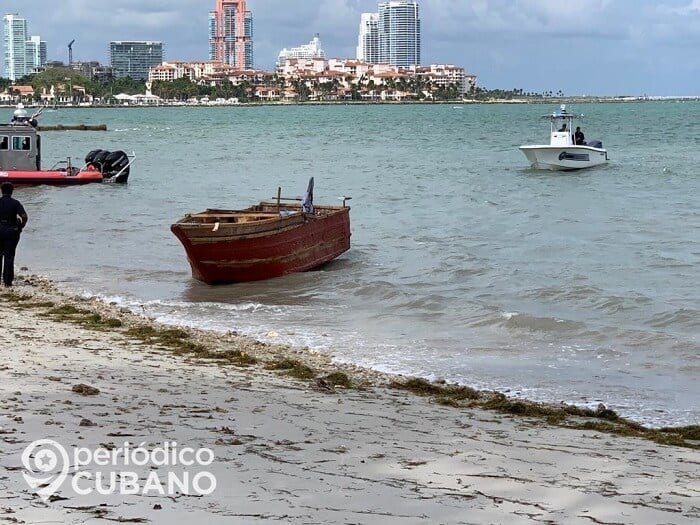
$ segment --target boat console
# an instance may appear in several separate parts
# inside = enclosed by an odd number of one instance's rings
[[[40,137],[35,128],[28,123],[18,123],[14,124],[0,124],[0,169],[5,170],[40,170],[41,159],[40,158]]]

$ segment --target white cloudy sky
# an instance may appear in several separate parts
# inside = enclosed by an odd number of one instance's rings
[[[423,63],[454,63],[477,75],[479,84],[487,88],[521,88],[527,91],[561,90],[566,94],[629,94],[674,95],[700,94],[700,0],[421,0]],[[207,59],[207,15],[215,0],[2,0],[2,11],[16,13],[28,19],[30,34],[38,34],[47,41],[49,58],[67,61],[67,43],[75,37],[74,60],[107,60],[109,40],[163,40],[166,59]],[[318,32],[328,57],[354,57],[360,13],[377,11],[377,0],[248,0],[254,19],[255,63],[258,68],[271,69],[280,49],[306,43]]]

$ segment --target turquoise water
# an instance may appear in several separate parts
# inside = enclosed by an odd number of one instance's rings
[[[42,114],[42,124],[106,123],[110,132],[44,132],[44,167],[70,154],[77,160],[94,148],[134,150],[137,156],[128,186],[96,185],[72,188],[41,187],[17,190],[32,219],[18,251],[18,264],[51,276],[71,290],[115,301],[171,323],[238,331],[266,340],[307,346],[346,361],[394,372],[440,378],[538,400],[606,405],[649,425],[700,423],[700,279],[700,175],[700,103],[659,102],[638,104],[589,104],[571,108],[586,115],[580,123],[588,139],[601,138],[611,160],[606,167],[566,174],[530,171],[518,145],[546,141],[549,125],[538,117],[557,108],[541,105],[241,107],[216,108],[64,109]],[[315,202],[335,204],[340,196],[351,196],[352,249],[322,270],[256,283],[210,287],[191,279],[185,255],[168,226],[183,214],[211,207],[237,208],[275,195],[279,185],[286,196],[302,195],[309,176],[315,176]]]

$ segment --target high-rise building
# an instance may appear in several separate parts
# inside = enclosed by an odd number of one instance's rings
[[[214,60],[243,69],[252,69],[254,64],[253,57],[253,22],[252,13],[246,9],[246,0],[216,0],[215,10],[209,12],[209,35],[210,49],[209,56],[210,60]]]
[[[379,40],[378,27],[379,15],[376,13],[363,13],[361,17],[356,58],[370,64],[375,64],[379,63]]]
[[[284,64],[285,60],[297,58],[302,59],[325,58],[325,53],[321,46],[320,36],[316,34],[309,44],[304,45],[292,48],[285,48],[281,50],[278,56],[277,65],[280,66]]]
[[[5,72],[4,76],[13,81],[27,74],[26,61],[27,23],[24,18],[20,18],[18,14],[7,14],[3,16],[3,40],[4,54]]]
[[[408,67],[421,64],[421,35],[419,6],[417,0],[391,0],[379,3],[378,12],[378,29],[379,51],[378,62],[394,65],[398,67]]]
[[[110,61],[113,72],[115,78],[121,78],[130,77],[133,79],[148,80],[150,68],[161,64],[163,60],[163,47],[162,42],[146,41],[112,41],[110,44]]]
[[[47,60],[47,49],[46,42],[41,40],[40,36],[31,36],[26,44],[27,58],[27,67],[32,71],[42,70],[46,66]]]

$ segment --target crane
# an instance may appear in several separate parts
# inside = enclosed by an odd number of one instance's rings
[[[68,44],[68,56],[69,66],[72,65],[72,58],[73,60],[72,51],[72,46],[75,41],[75,39],[74,39],[69,43]]]

